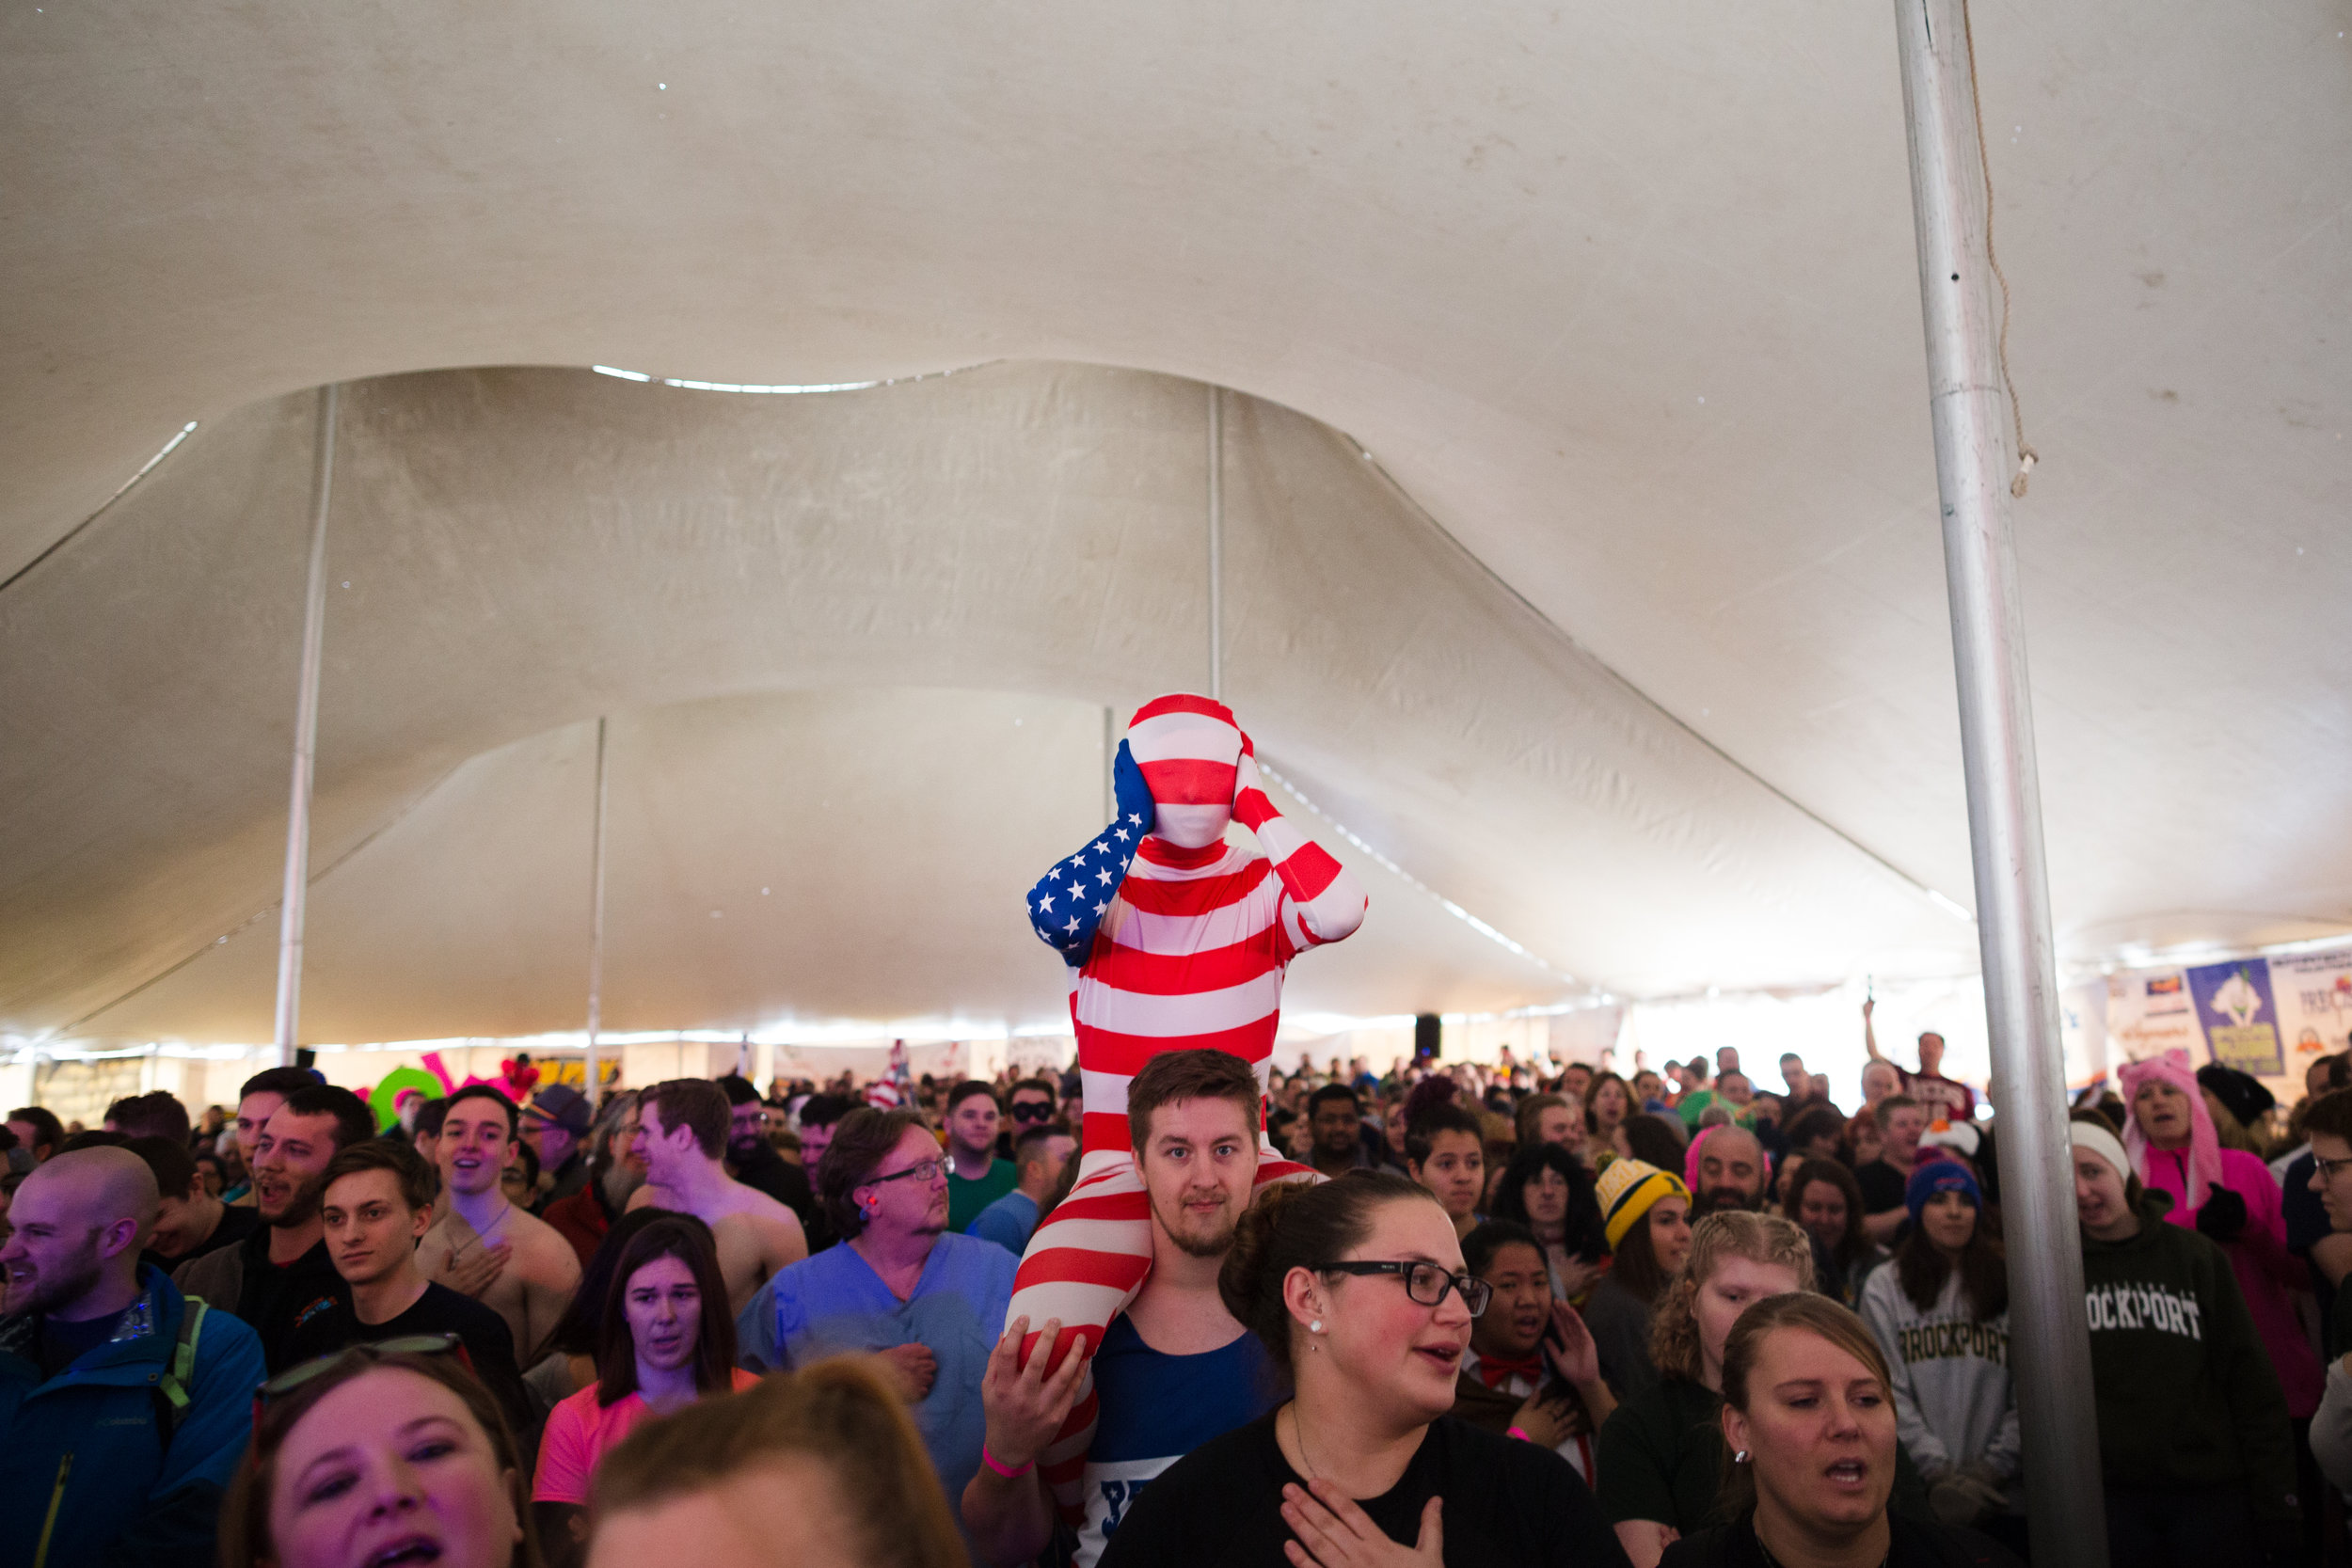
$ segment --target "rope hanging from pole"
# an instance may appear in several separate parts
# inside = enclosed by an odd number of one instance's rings
[[[2010,317],[2010,291],[1998,260],[1994,238],[1994,196],[1984,128],[1969,5],[1963,0],[1961,8],[1964,48],[1985,197],[1984,227],[1987,260],[2001,297],[2001,315],[1997,341],[1997,361],[2011,414],[2019,467],[2010,485],[2011,496],[2021,499],[2026,495],[2029,476],[2040,458],[2026,439],[2021,406],[2010,371],[2008,345]]]

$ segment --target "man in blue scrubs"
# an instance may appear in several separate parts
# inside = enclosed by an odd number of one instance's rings
[[[781,1270],[755,1295],[738,1321],[739,1360],[754,1370],[791,1369],[840,1354],[878,1355],[909,1403],[909,1411],[949,1497],[958,1497],[978,1468],[985,1424],[979,1386],[1008,1311],[1018,1259],[993,1243],[947,1231],[948,1172],[940,1145],[914,1111],[860,1108],[841,1119],[818,1173],[818,1195],[844,1243]]]

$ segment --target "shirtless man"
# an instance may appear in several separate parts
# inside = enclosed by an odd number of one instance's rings
[[[707,1079],[674,1079],[652,1086],[641,1096],[637,1150],[644,1161],[648,1179],[628,1200],[629,1210],[652,1207],[694,1214],[710,1227],[728,1291],[730,1315],[738,1315],[775,1271],[809,1256],[803,1227],[791,1210],[766,1194],[728,1178],[722,1164],[730,1132],[730,1107],[725,1092]]]
[[[580,1280],[580,1266],[571,1243],[550,1226],[514,1205],[501,1191],[501,1177],[517,1134],[518,1110],[503,1093],[484,1084],[460,1088],[449,1098],[436,1150],[445,1206],[418,1246],[418,1261],[429,1278],[472,1295],[505,1318],[512,1333],[518,1366],[530,1367],[541,1343],[561,1318]],[[485,1284],[477,1284],[486,1255],[500,1263]]]

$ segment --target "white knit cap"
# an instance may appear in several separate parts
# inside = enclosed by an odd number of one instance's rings
[[[2086,1121],[2075,1120],[2069,1123],[2070,1138],[2074,1148],[2094,1152],[2107,1161],[2116,1170],[2120,1178],[2127,1183],[2134,1174],[2129,1158],[2120,1138],[2106,1127]]]

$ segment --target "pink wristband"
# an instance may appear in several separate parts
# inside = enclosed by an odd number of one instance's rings
[[[1522,1429],[1517,1426],[1513,1426],[1507,1429],[1506,1435],[1514,1439],[1521,1441],[1532,1441],[1527,1433]]]
[[[990,1452],[984,1440],[981,1452],[982,1463],[996,1474],[1007,1479],[1017,1479],[1030,1472],[1034,1467],[1034,1460],[1025,1464],[1017,1468],[1008,1466]]]

